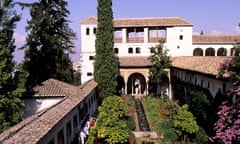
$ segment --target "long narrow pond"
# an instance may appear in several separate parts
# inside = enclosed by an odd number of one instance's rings
[[[150,131],[150,129],[145,113],[141,102],[138,98],[137,100],[136,98],[135,103],[136,108],[138,119],[140,131]]]

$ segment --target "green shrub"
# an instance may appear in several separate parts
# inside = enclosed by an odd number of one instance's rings
[[[128,127],[130,131],[135,130],[136,125],[135,124],[134,118],[132,117],[126,117],[125,121],[126,120],[127,127]]]
[[[202,127],[199,127],[199,130],[196,134],[196,138],[195,139],[196,143],[204,143],[205,144],[209,142],[208,136]]]
[[[170,101],[166,101],[166,102],[161,103],[161,106],[159,106],[158,115],[160,118],[168,118],[172,119],[173,115],[175,115],[177,112],[179,108],[178,108],[176,104]]]
[[[173,121],[170,119],[166,119],[162,120],[159,124],[158,127],[161,128],[162,133],[164,137],[163,141],[166,141],[173,142],[178,139],[178,136],[174,128],[173,128],[174,126]]]

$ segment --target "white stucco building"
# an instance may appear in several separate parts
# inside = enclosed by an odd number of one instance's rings
[[[205,57],[212,56],[226,57],[226,56],[230,57],[234,55],[234,46],[237,40],[240,40],[240,36],[234,35],[193,35],[193,24],[182,18],[178,17],[157,17],[153,18],[118,18],[114,19],[114,50],[116,55],[119,59],[120,65],[119,64],[120,72],[120,80],[125,91],[125,93],[135,93],[133,82],[137,79],[142,79],[140,82],[142,87],[140,91],[145,94],[147,93],[148,85],[148,75],[150,63],[146,59],[151,54],[150,47],[153,47],[159,44],[159,39],[164,39],[165,41],[164,47],[169,50],[169,54],[172,58],[177,57],[195,57],[200,56]],[[95,53],[95,44],[97,25],[97,18],[93,16],[81,21],[81,79],[83,83],[93,78],[93,74],[94,70],[93,65]],[[168,80],[169,86],[167,90],[171,89],[171,85],[170,80]],[[223,61],[220,57],[221,60],[213,64],[215,65]],[[210,73],[210,75],[215,75],[215,73]],[[214,68],[218,70],[218,67]]]

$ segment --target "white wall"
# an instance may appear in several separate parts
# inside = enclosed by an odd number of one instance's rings
[[[94,60],[90,60],[89,57],[91,56],[95,56],[95,53],[89,52],[91,53],[86,53],[82,54],[82,58],[81,69],[81,82],[84,83],[89,80],[93,78],[94,67],[93,66]],[[92,73],[92,76],[88,76],[87,74],[90,73]]]
[[[196,44],[192,45],[192,31],[193,27],[191,26],[173,26],[171,27],[167,27],[166,30],[166,42],[164,46],[166,48],[170,51],[167,53],[171,56],[193,56],[193,52],[195,48],[202,48],[203,50],[203,55],[205,55],[205,50],[210,47],[215,48],[215,55],[217,55],[217,50],[220,48],[226,48],[228,51],[227,56],[231,55],[230,54],[230,49],[234,47],[230,43],[229,45],[213,44],[209,45],[203,44],[202,45]],[[97,26],[97,24],[82,24],[81,27],[81,56],[82,54],[81,61],[81,79],[82,83],[83,83],[93,78],[93,74],[94,70],[93,64],[94,60],[89,60],[89,56],[94,56],[95,54],[95,42],[96,36],[93,31]],[[122,28],[122,35],[123,43],[116,43],[114,44],[114,48],[118,48],[119,53],[116,55],[120,57],[123,56],[132,56],[130,57],[139,56],[148,56],[152,53],[150,53],[150,48],[155,46],[159,44],[160,43],[146,43],[146,40],[142,43],[127,43],[126,40],[126,28]],[[144,30],[144,35],[145,39],[147,39],[147,29],[146,27]],[[128,53],[128,48],[131,48],[129,47],[133,48],[133,53],[131,54]],[[140,53],[136,53],[136,47],[140,48]],[[89,28],[89,35],[86,35],[86,29]],[[92,76],[88,76],[87,73],[92,73]],[[180,36],[182,36],[182,40],[181,41]]]
[[[89,56],[95,56],[95,43],[96,35],[94,33],[94,29],[98,26],[95,24],[82,24],[81,27],[81,83],[84,83],[89,80],[93,78],[93,75],[91,76],[87,76],[87,73],[91,73],[93,74],[93,60],[89,60]],[[86,30],[87,32],[87,27],[89,30],[89,35],[87,35]]]
[[[117,56],[121,56],[119,57],[124,56],[149,56],[150,54],[150,48],[157,45],[159,43],[116,43],[115,45],[114,43],[114,48],[118,48],[119,50],[119,54],[118,52]],[[130,47],[133,48],[133,53],[131,54],[128,53],[128,50]],[[140,48],[140,53],[136,53],[136,49],[137,47]]]
[[[166,37],[166,48],[170,50],[169,53],[172,56],[192,56],[192,27],[188,26],[190,27],[169,27],[167,28]],[[179,39],[180,35],[182,35],[183,39],[181,40]]]
[[[96,36],[93,32],[95,27],[96,29],[97,25],[95,24],[82,24],[81,27],[81,53],[90,52],[95,52],[95,42]],[[89,35],[86,34],[87,28],[89,28]]]
[[[172,72],[172,74],[181,80],[185,82],[190,83],[197,86],[208,89],[213,97],[215,97],[218,91],[221,90],[222,93],[223,91],[223,83],[225,83],[226,83],[226,89],[227,91],[230,88],[231,84],[225,82],[227,81],[220,80],[222,79],[217,79],[213,76],[204,75],[192,72],[182,70],[174,69],[173,67]]]

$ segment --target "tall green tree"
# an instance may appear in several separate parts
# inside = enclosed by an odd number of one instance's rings
[[[171,66],[171,63],[170,56],[168,56],[168,49],[164,49],[164,45],[165,41],[164,40],[160,40],[160,44],[155,47],[151,47],[150,49],[152,54],[147,58],[152,62],[152,66],[150,69],[150,73],[149,77],[150,83],[150,92],[152,92],[156,94],[154,95],[158,94],[163,77],[168,75],[168,72],[165,70]]]
[[[99,92],[100,97],[103,98],[112,95],[116,93],[117,82],[118,68],[117,60],[114,54],[113,45],[114,45],[113,38],[113,34],[114,30],[113,23],[112,0],[98,0],[97,15],[97,22],[98,22],[97,26],[96,41],[95,45],[96,51],[94,67],[94,78],[98,84]]]
[[[14,6],[13,1],[11,0],[1,0],[0,3],[0,132],[4,131],[6,129],[12,125],[15,124],[20,120],[21,116],[20,112],[21,104],[20,96],[21,94],[17,89],[17,83],[15,78],[14,69],[13,52],[15,51],[15,47],[13,35],[14,33],[14,29],[16,26],[16,22],[20,20],[20,16],[13,10]]]
[[[75,38],[75,34],[70,28],[68,22],[67,17],[70,12],[67,8],[67,1],[61,0],[39,0],[39,2],[32,3],[30,11],[31,19],[28,23],[26,30],[29,33],[26,40],[26,44],[22,47],[25,49],[24,65],[24,69],[29,73],[26,83],[26,88],[30,88],[43,81],[50,78],[55,78],[63,81],[73,83],[73,72],[72,63],[69,54],[73,52],[73,41]]]

